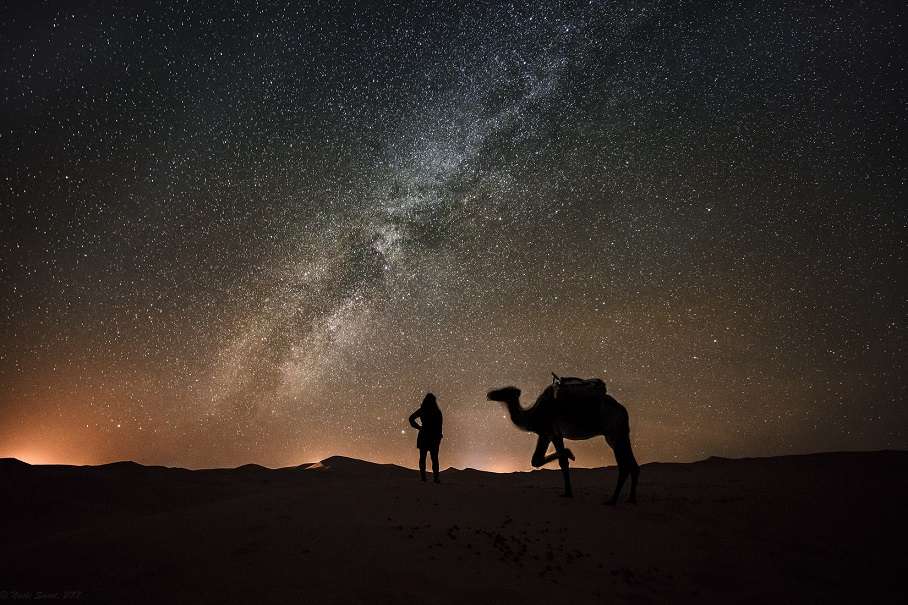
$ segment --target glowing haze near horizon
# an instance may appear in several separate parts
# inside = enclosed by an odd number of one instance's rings
[[[908,447],[905,364],[904,13],[893,4],[605,3],[405,3],[401,5],[290,3],[251,8],[168,3],[148,8],[59,5],[0,8],[3,112],[0,118],[2,309],[0,328],[0,454],[34,462],[97,463],[120,459],[183,466],[290,465],[338,454],[413,466],[415,434],[405,423],[427,389],[436,393],[446,417],[442,464],[500,470],[527,469],[534,437],[518,431],[484,394],[490,387],[517,384],[529,404],[554,373],[603,377],[631,414],[634,445],[642,461]],[[614,462],[602,439],[576,444],[579,465],[594,466]]]

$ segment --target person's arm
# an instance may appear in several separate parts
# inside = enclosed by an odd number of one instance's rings
[[[416,418],[420,418],[421,414],[421,410],[418,410],[412,414],[409,418],[409,422],[412,427],[418,430],[421,430],[421,425],[416,422]]]

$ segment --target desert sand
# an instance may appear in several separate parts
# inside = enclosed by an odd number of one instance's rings
[[[0,599],[72,598],[84,602],[135,603],[642,603],[694,602],[755,603],[900,602],[908,589],[905,510],[908,487],[908,451],[822,454],[756,459],[712,459],[690,464],[644,464],[637,505],[603,506],[615,480],[615,468],[574,470],[575,499],[560,498],[561,478],[557,470],[507,474],[450,469],[442,473],[442,484],[421,483],[415,470],[336,457],[311,465],[281,469],[246,466],[235,469],[195,470],[141,466],[130,461],[94,467],[31,466],[13,459],[1,460]]]

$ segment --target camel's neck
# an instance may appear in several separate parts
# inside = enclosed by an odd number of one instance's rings
[[[505,402],[511,421],[518,427],[524,430],[529,430],[529,419],[527,411],[522,408],[517,397]]]

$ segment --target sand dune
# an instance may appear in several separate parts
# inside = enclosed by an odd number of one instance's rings
[[[638,505],[602,506],[614,482],[614,469],[576,470],[574,500],[560,499],[561,481],[558,471],[506,474],[450,469],[442,473],[442,485],[420,483],[414,470],[338,457],[292,468],[268,469],[259,466],[193,471],[122,462],[95,467],[33,466],[11,459],[0,460],[1,509],[0,598],[80,597],[82,602],[305,603],[418,603],[779,602],[900,602],[904,592],[906,525],[904,517],[908,452],[871,452],[731,460],[714,458],[691,464],[651,464],[643,466]]]

